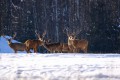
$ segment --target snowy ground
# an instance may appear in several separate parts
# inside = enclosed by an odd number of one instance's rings
[[[0,80],[120,80],[120,55],[106,54],[107,55],[96,54],[98,55],[88,54],[25,54],[19,53],[21,54],[0,54]]]
[[[120,80],[120,55],[118,54],[79,54],[74,54],[76,53],[70,54],[59,53],[57,54],[36,54],[34,53],[30,54],[22,53],[14,54],[7,44],[7,42],[3,39],[5,38],[1,38],[0,41],[0,80]]]

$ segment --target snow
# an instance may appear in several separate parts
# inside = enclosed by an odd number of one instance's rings
[[[84,54],[80,53],[80,54],[73,53],[73,54],[68,53],[46,54],[39,54],[33,53],[29,54],[23,53],[14,54],[7,44],[7,42],[1,36],[0,45],[1,52],[0,55],[0,80],[120,80],[120,55],[118,54],[91,54]],[[8,54],[7,52],[12,52]]]
[[[111,54],[102,55],[100,54],[96,55],[92,54],[63,54],[65,53],[59,54],[23,54],[19,53],[21,54],[0,54],[0,80],[119,80],[120,78],[120,64],[119,59],[120,61],[120,55],[116,54],[115,55]],[[110,57],[113,56],[115,57]]]
[[[118,27],[120,28],[120,24]]]

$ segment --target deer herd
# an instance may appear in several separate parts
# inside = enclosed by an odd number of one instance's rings
[[[15,38],[16,34],[16,33],[14,34],[12,38],[9,38],[11,39],[5,37],[3,33],[3,36],[7,41],[10,48],[14,50],[15,53],[17,53],[17,51],[26,51],[27,53],[31,53],[30,49],[33,49],[35,54],[36,52],[37,54],[37,50],[39,46],[43,46],[48,51],[51,53],[57,53],[55,52],[60,53],[64,53],[62,52],[69,53],[77,53],[81,51],[84,51],[82,52],[87,53],[88,43],[88,41],[84,39],[76,39],[76,35],[78,35],[74,32],[75,33],[69,33],[69,30],[65,28],[63,31],[67,36],[68,37],[68,41],[67,43],[63,43],[57,42],[51,43],[50,44],[49,39],[44,39],[45,35],[46,35],[46,31],[43,32],[42,36],[35,31],[36,35],[37,35],[38,39],[32,39],[34,40],[29,39],[24,42],[26,43],[14,43],[11,41]]]

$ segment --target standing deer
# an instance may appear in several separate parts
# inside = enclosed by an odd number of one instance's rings
[[[62,44],[60,43],[44,43],[43,45],[50,53],[61,52],[62,52]]]
[[[7,38],[3,35],[4,38],[8,41],[8,45],[9,45],[11,49],[13,49],[16,54],[17,52],[18,51],[25,51],[26,49],[26,48],[25,44],[21,43],[12,43],[12,40],[16,37],[16,33],[15,33],[12,38],[9,39]]]
[[[62,43],[58,43],[60,42],[56,43],[44,43],[43,45],[48,51],[52,53],[59,52],[60,53],[65,52],[69,52],[69,49],[68,44]]]
[[[37,51],[38,47],[43,45],[44,42],[43,39],[46,33],[46,31],[43,32],[45,33],[43,33],[41,38],[40,36],[37,32],[36,30],[35,32],[38,37],[38,40],[29,40],[31,39],[27,40],[24,44],[26,45],[27,52],[31,53],[30,52],[30,49],[33,49],[35,54],[36,52],[37,54]]]
[[[42,42],[43,47],[47,49],[50,53],[60,52],[61,53],[63,49],[64,51],[67,50],[62,48],[64,47],[65,48],[67,47],[65,45],[63,46],[63,43],[58,43],[60,42],[54,43],[49,43],[50,39],[45,39],[47,40],[44,40],[43,44]],[[46,32],[44,35],[45,37]],[[43,38],[40,39],[43,40]]]
[[[76,39],[76,36],[79,32],[78,31],[76,35],[75,33],[75,32],[71,34],[69,33],[67,29],[66,28],[68,39],[68,45],[71,51],[74,52],[77,50],[81,50],[85,53],[87,53],[88,43],[88,41],[83,39],[82,40]]]

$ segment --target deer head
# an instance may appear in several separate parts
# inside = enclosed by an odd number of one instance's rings
[[[67,34],[68,37],[68,45],[71,52],[75,52],[76,49],[84,50],[85,53],[87,50],[88,41],[87,40],[79,40],[79,39],[76,39],[76,37],[80,33],[80,30],[73,29],[72,31],[70,29],[64,29],[64,31],[63,31],[65,34]],[[66,30],[66,33],[65,30]],[[73,32],[72,31],[73,31]]]
[[[43,45],[44,43],[44,38],[46,34],[46,31],[43,32],[42,37],[37,31],[36,29],[35,31],[36,36],[37,34],[38,39],[36,40],[37,39],[30,40],[30,39],[24,42],[26,43],[24,43],[26,46],[26,48],[29,53],[31,48],[32,49],[33,49],[36,54],[37,52],[38,47]]]
[[[3,33],[3,37],[8,41],[8,44],[11,44],[13,39],[15,38],[17,33],[15,31],[14,34],[12,38],[6,38],[4,34]]]
[[[69,28],[64,28],[63,32],[66,34],[67,34],[68,38],[68,40],[75,40],[77,35],[80,33],[80,30],[74,30],[76,29],[72,30],[75,32],[71,32],[73,31]]]
[[[37,29],[35,32],[37,36],[40,41],[45,41],[43,40],[46,34],[46,29],[43,33],[41,37],[40,35],[37,31]]]

